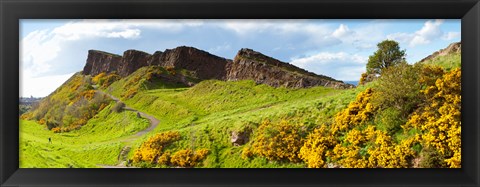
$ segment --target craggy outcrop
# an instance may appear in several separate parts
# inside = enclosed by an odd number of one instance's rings
[[[88,75],[95,75],[99,74],[103,72],[110,73],[114,71],[116,71],[120,64],[121,59],[122,61],[122,56],[96,50],[89,50],[87,60],[83,70],[83,74]]]
[[[151,55],[145,52],[134,50],[128,50],[124,52],[121,63],[119,64],[118,71],[117,71],[120,76],[127,76],[134,72],[138,69],[140,68],[148,65],[148,62],[151,57]]]
[[[456,42],[451,44],[447,47],[438,51],[437,51],[421,60],[419,61],[422,62],[432,59],[436,58],[436,57],[448,55],[448,54],[459,53],[461,52],[461,42]]]
[[[170,50],[170,49],[165,50],[165,52],[156,52],[149,63],[149,65],[159,65],[165,67],[174,67],[177,69],[184,69],[194,73],[192,76],[202,80],[207,79],[216,79],[221,80],[225,79],[226,73],[225,69],[230,60],[213,55],[205,51],[201,50],[191,47],[182,46]]]
[[[321,85],[322,86],[337,88],[353,88],[354,86],[350,84],[347,84],[329,77],[315,74],[304,70],[295,66],[272,58],[250,49],[241,49],[237,54],[233,61],[229,66],[227,70],[227,80],[238,80],[253,79],[258,83],[265,84],[276,87],[282,86],[292,88],[303,88],[317,86]]]
[[[253,80],[261,84],[265,84],[276,87],[303,88],[317,86],[323,86],[337,88],[353,88],[353,85],[344,83],[323,75],[319,75],[309,72],[290,64],[272,58],[250,49],[242,49],[238,52],[233,61],[231,60],[216,56],[204,51],[191,47],[182,46],[172,49],[168,49],[163,52],[158,51],[151,55],[142,51],[132,50],[128,50],[121,56],[94,50],[90,50],[83,72],[86,75],[96,75],[102,72],[110,73],[115,72],[122,77],[126,77],[141,67],[155,65],[188,71],[190,76],[197,79],[202,80],[212,79],[233,81],[238,80]],[[179,80],[171,80],[174,81],[187,82]]]

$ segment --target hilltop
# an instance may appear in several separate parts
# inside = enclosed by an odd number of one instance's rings
[[[337,88],[352,88],[355,86],[323,75],[318,75],[307,71],[290,64],[283,62],[250,49],[241,49],[234,58],[234,60],[226,59],[192,47],[181,46],[176,48],[156,52],[152,55],[138,50],[128,50],[124,52],[122,56],[96,50],[89,50],[86,64],[83,70],[83,75],[88,75],[95,76],[101,73],[115,73],[122,77],[126,77],[142,67],[151,66],[159,66],[165,68],[174,69],[180,71],[192,78],[200,80],[208,80],[212,79],[221,80],[253,80],[260,84],[265,84],[276,87],[303,88],[318,86],[323,86]],[[196,84],[194,83],[183,81],[187,85]]]

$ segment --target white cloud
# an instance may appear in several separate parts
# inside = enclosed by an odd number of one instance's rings
[[[421,29],[416,31],[413,33],[394,33],[387,36],[388,39],[391,39],[399,41],[402,43],[406,43],[407,44],[411,47],[416,47],[414,46],[428,44],[434,40],[438,39],[443,36],[443,32],[440,27],[444,21],[442,20],[430,20],[425,22],[425,23]]]
[[[61,75],[49,76],[39,77],[33,78],[29,76],[21,76],[20,81],[20,96],[27,97],[33,96],[38,97],[43,97],[47,96],[71,77],[74,73],[70,73],[70,74]]]
[[[354,32],[349,29],[348,26],[344,25],[345,24],[340,24],[339,28],[338,28],[331,34],[335,37],[339,38],[347,36],[354,33]]]
[[[359,80],[360,76],[365,70],[365,64],[367,63],[368,57],[365,57],[358,54],[351,54],[344,52],[333,53],[329,52],[321,52],[307,57],[301,58],[292,58],[291,64],[295,65],[299,67],[303,68],[318,74],[326,75],[339,80]]]
[[[348,27],[347,25],[341,24],[331,34],[331,36],[339,40],[344,44],[351,46],[360,51],[367,50],[375,48],[375,44],[384,39],[384,31],[387,25],[388,24],[380,21],[375,20],[364,26],[352,28]]]
[[[286,37],[293,36],[297,37],[300,36],[307,36],[309,43],[317,45],[322,44],[334,44],[339,43],[332,40],[337,40],[331,36],[332,28],[325,24],[317,24],[311,23],[305,20],[283,20],[279,21],[273,20],[228,20],[228,22],[221,21],[216,23],[216,26],[228,30],[232,31],[236,34],[241,37],[256,37],[260,33],[265,33],[271,35],[278,35]]]
[[[459,36],[461,36],[460,32],[447,32],[449,33],[445,33],[442,37],[443,40],[448,40],[446,41],[451,40],[461,37]]]

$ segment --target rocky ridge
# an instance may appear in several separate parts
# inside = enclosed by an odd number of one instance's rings
[[[461,42],[454,42],[456,43],[452,43],[447,47],[438,51],[437,51],[419,61],[422,62],[426,61],[432,59],[433,59],[440,56],[443,56],[454,53],[460,53],[461,51]]]
[[[248,79],[253,80],[260,84],[265,84],[276,87],[303,88],[318,86],[323,86],[343,89],[348,88],[352,88],[355,86],[329,77],[312,73],[292,65],[267,56],[253,50],[244,48],[239,51],[233,60],[222,58],[201,50],[191,47],[181,46],[173,49],[168,49],[163,52],[159,51],[152,54],[136,50],[128,50],[124,52],[122,56],[96,50],[89,50],[86,64],[83,70],[83,74],[95,76],[103,72],[108,73],[115,73],[123,77],[127,76],[134,72],[141,67],[156,65],[164,67],[170,67],[179,70],[185,70],[189,72],[191,76],[202,80],[214,79],[231,81]]]

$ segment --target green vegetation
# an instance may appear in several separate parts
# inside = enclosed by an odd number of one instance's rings
[[[435,65],[439,66],[443,68],[447,71],[450,71],[456,68],[460,68],[461,66],[461,53],[454,53],[450,54],[441,56],[437,56],[436,58],[425,60],[427,61],[421,62],[424,64]]]
[[[400,46],[399,46],[398,42],[391,40],[385,40],[377,44],[378,49],[377,50],[374,54],[369,57],[368,62],[366,67],[367,69],[367,73],[372,74],[378,74],[382,73],[382,70],[391,66],[394,66],[402,62],[405,62],[405,57],[406,55],[405,50],[400,50]]]
[[[89,167],[98,167],[97,164],[102,164],[113,165],[117,164],[117,158],[120,151],[126,143],[125,138],[147,127],[149,122],[145,119],[138,119],[135,113],[127,111],[120,113],[111,112],[112,105],[109,105],[79,130],[61,133],[55,133],[46,129],[46,127],[33,121],[20,120],[20,167],[25,168],[29,168],[34,167],[38,168],[49,167],[59,168],[70,167],[80,168]],[[48,142],[51,137],[51,143]]]
[[[20,123],[20,167],[96,167],[126,165],[137,167],[156,167],[261,168],[380,167],[394,168],[403,167],[461,167],[460,116],[461,107],[460,58],[457,54],[450,54],[428,61],[411,65],[403,62],[404,52],[390,42],[398,58],[377,67],[378,77],[353,89],[343,90],[321,87],[297,89],[272,87],[249,80],[233,81],[206,80],[199,82],[189,71],[153,66],[141,68],[129,76],[120,79],[113,74],[102,74],[92,78],[77,73],[56,91],[42,101],[38,107],[24,114]],[[189,87],[177,80],[183,79],[199,84]],[[56,127],[71,127],[71,124],[83,124],[75,128],[66,130],[61,128],[56,131]],[[154,128],[148,128],[157,118],[160,123]],[[372,58],[385,58],[377,51]],[[74,116],[71,110],[83,116]],[[152,116],[145,118],[145,114]]]

